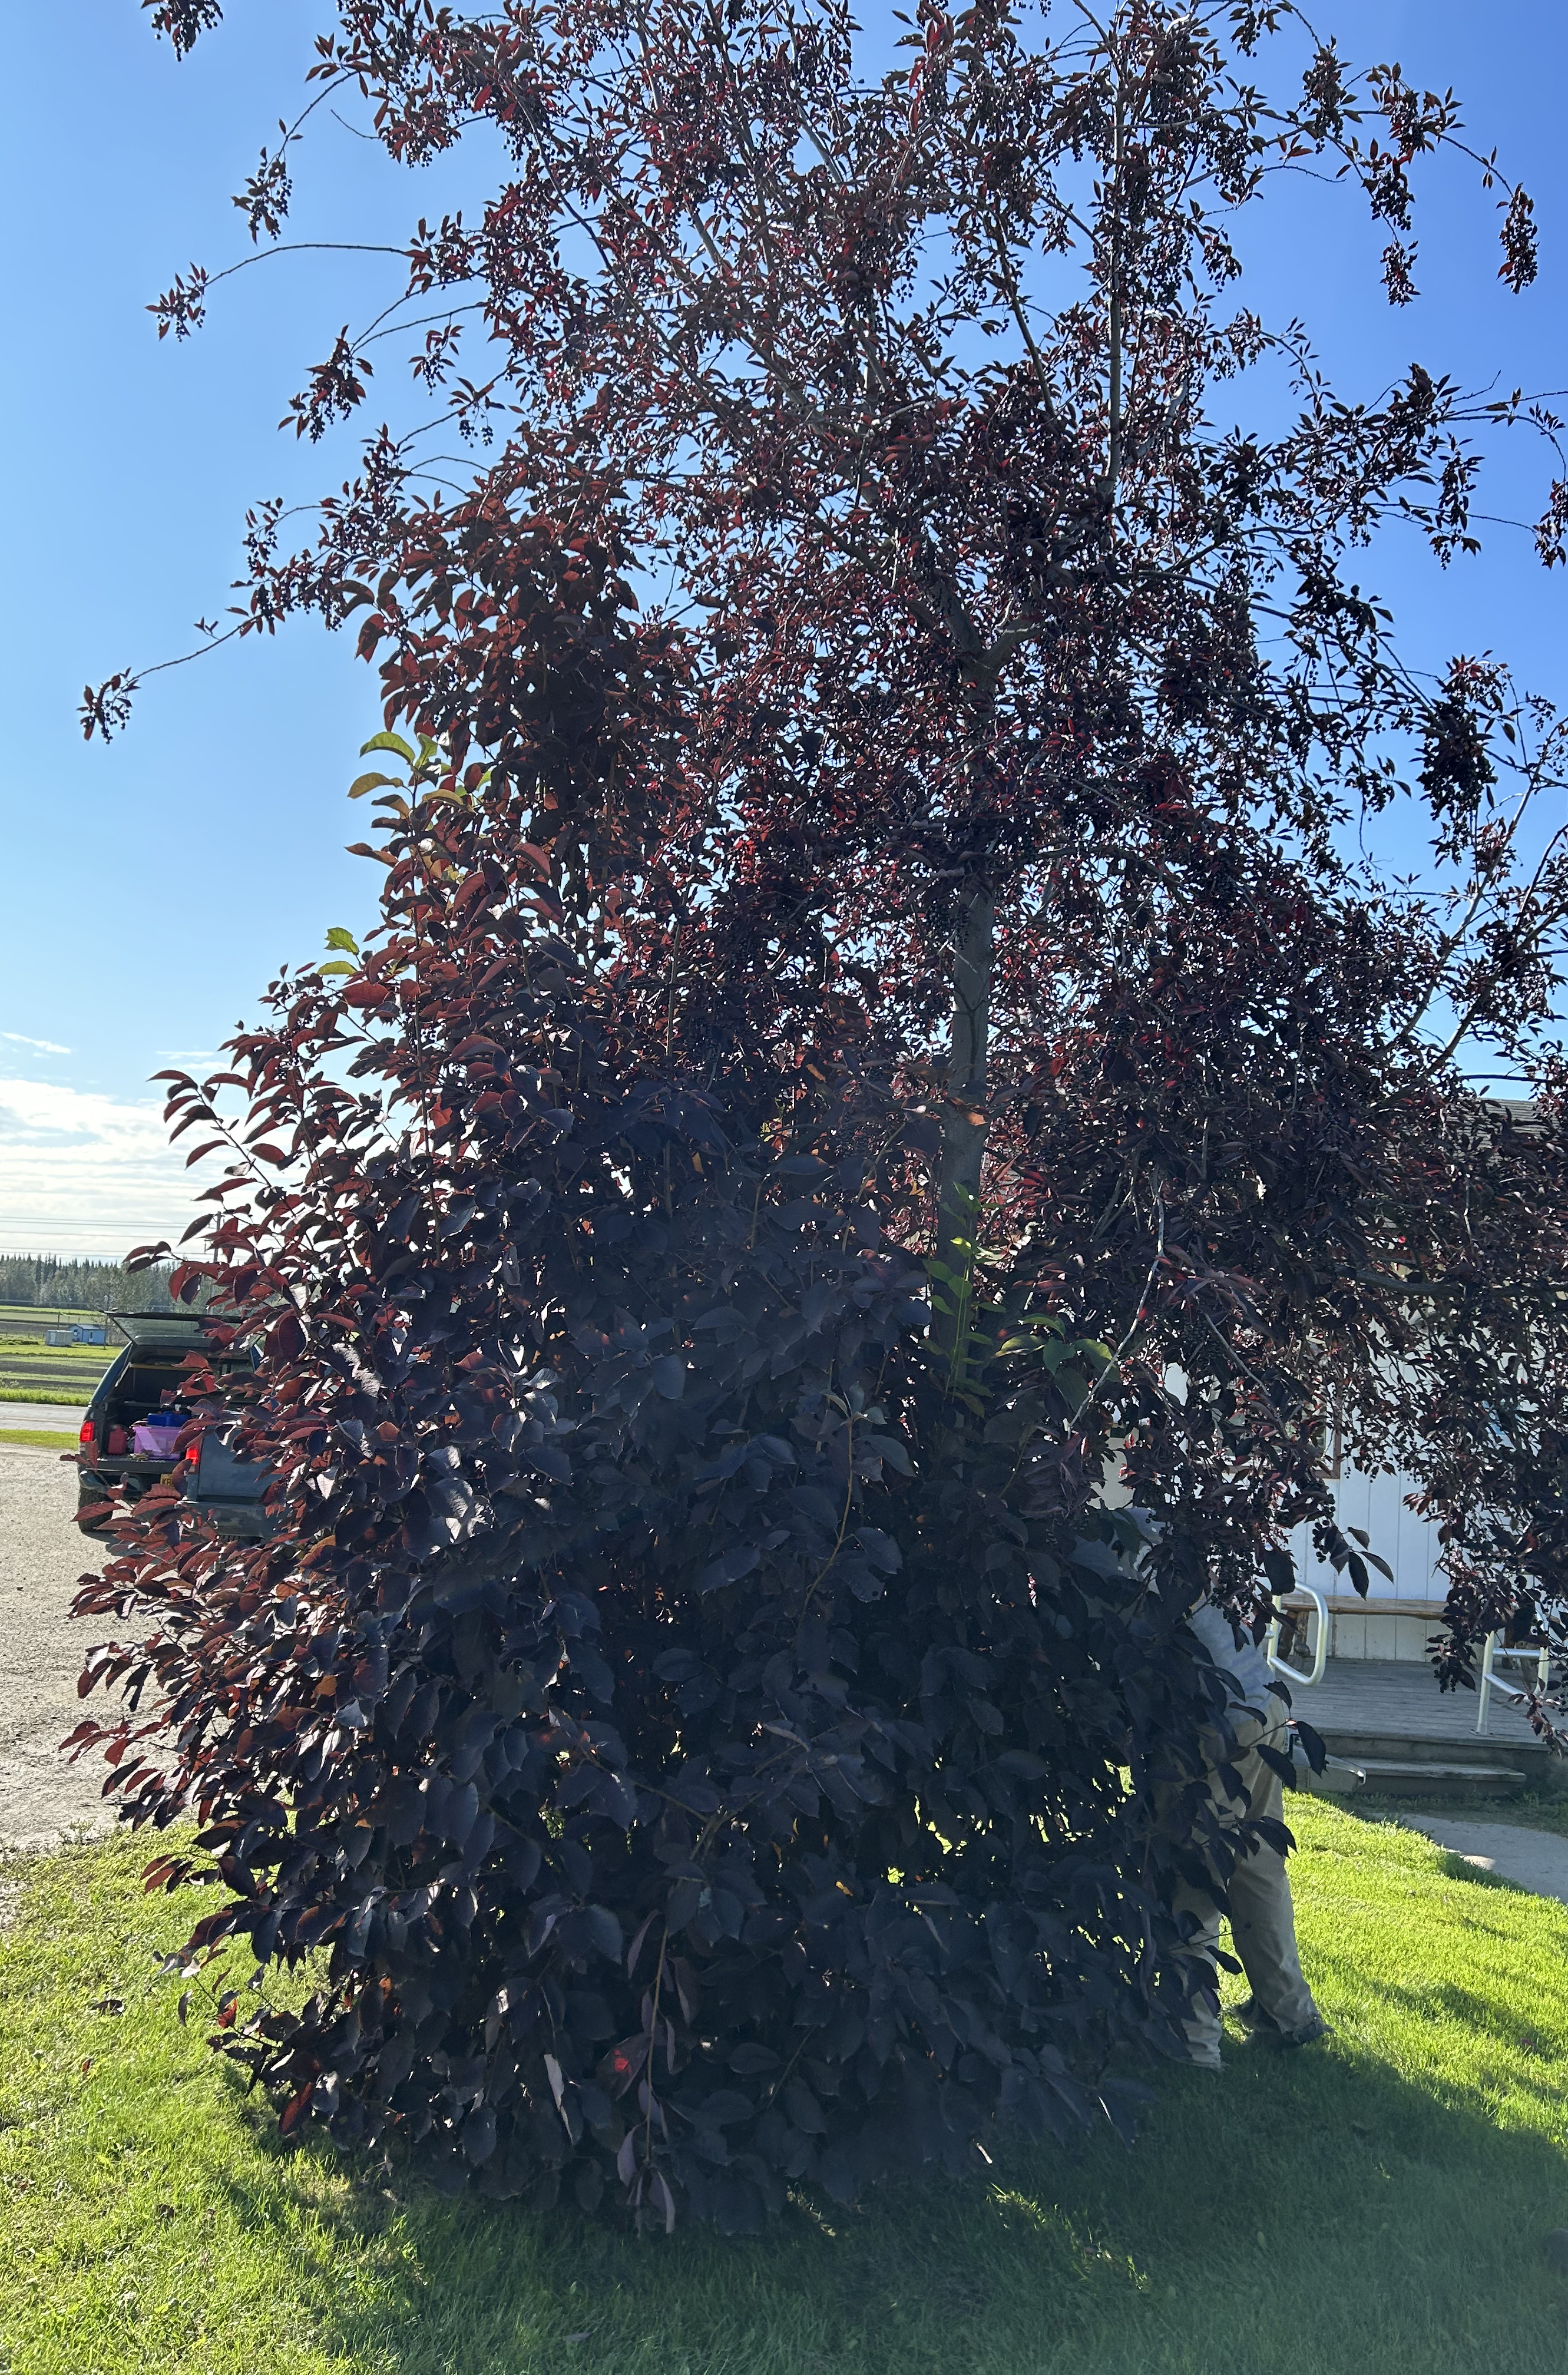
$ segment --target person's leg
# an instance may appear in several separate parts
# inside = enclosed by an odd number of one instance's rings
[[[1179,1882],[1173,1896],[1173,1908],[1189,1931],[1181,1956],[1183,1983],[1190,1991],[1183,2027],[1187,2042],[1187,2058],[1195,2066],[1214,2070],[1221,2068],[1217,1961],[1221,1917],[1211,1897],[1185,1882]]]
[[[1217,2072],[1222,2067],[1218,1961],[1222,1918],[1213,1892],[1185,1877],[1175,1881],[1171,1906],[1186,1936],[1178,1956],[1180,1978],[1188,2001],[1182,2024],[1191,2064]],[[1245,1802],[1231,1801],[1218,1775],[1232,1743],[1216,1731],[1204,1738],[1208,1805],[1189,1846],[1196,1860],[1217,1875],[1220,1865],[1213,1860],[1214,1832],[1229,1832],[1241,1818]],[[1244,1730],[1244,1741],[1253,1734]]]
[[[1228,1884],[1234,1949],[1252,1988],[1255,2010],[1282,2041],[1295,2042],[1321,2034],[1325,2026],[1300,1967],[1291,1890],[1283,1856],[1259,1840],[1249,1854],[1239,1858]],[[1257,1739],[1280,1751],[1288,1744],[1284,1716],[1267,1731],[1259,1731],[1244,1755],[1236,1759],[1251,1815],[1280,1821],[1283,1814],[1283,1782],[1257,1753]]]

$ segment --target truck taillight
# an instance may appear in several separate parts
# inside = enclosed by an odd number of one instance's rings
[[[96,1424],[89,1416],[83,1423],[80,1428],[78,1441],[81,1446],[90,1445],[95,1440]]]

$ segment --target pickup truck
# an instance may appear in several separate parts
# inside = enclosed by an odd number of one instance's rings
[[[122,1502],[134,1501],[177,1465],[172,1445],[194,1408],[181,1398],[185,1359],[196,1351],[213,1357],[216,1375],[248,1370],[253,1356],[220,1354],[198,1313],[109,1313],[108,1317],[125,1346],[107,1369],[88,1405],[79,1434],[77,1522],[89,1533],[106,1530],[104,1506],[116,1486]],[[261,1464],[238,1458],[218,1429],[209,1428],[201,1440],[195,1478],[186,1486],[186,1499],[224,1534],[243,1539],[265,1539],[273,1526],[263,1501],[268,1473]]]

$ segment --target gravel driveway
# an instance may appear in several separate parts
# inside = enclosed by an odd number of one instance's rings
[[[73,1521],[77,1495],[76,1467],[51,1451],[0,1446],[0,1846],[45,1849],[77,1825],[105,1831],[112,1819],[100,1793],[108,1767],[92,1759],[71,1766],[57,1754],[59,1743],[82,1717],[75,1684],[88,1648],[111,1630],[106,1624],[74,1624],[67,1613],[80,1574],[105,1562],[107,1549],[78,1534]]]

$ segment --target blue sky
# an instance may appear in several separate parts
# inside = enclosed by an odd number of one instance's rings
[[[338,254],[273,258],[214,291],[206,329],[190,342],[159,341],[146,304],[195,256],[213,270],[243,252],[244,228],[229,202],[280,115],[296,110],[312,37],[331,15],[317,0],[231,0],[227,21],[182,63],[153,39],[136,0],[76,0],[11,13],[5,203],[10,362],[6,372],[0,822],[6,880],[0,956],[0,1249],[110,1253],[183,1223],[188,1192],[179,1158],[165,1152],[148,1073],[214,1051],[282,960],[316,953],[329,924],[362,920],[371,892],[344,794],[361,742],[380,725],[372,673],[308,620],[152,679],[115,743],[83,745],[75,714],[83,682],[190,647],[195,618],[220,616],[236,573],[246,504],[265,494],[306,500],[352,467],[353,432],[313,448],[276,431],[289,397],[345,320],[361,323],[389,289],[390,260]],[[1559,122],[1568,19],[1538,0],[1380,5],[1320,10],[1352,60],[1397,57],[1414,82],[1456,87],[1477,147],[1497,145],[1536,199],[1544,254],[1539,281],[1516,301],[1498,283],[1494,204],[1452,167],[1426,177],[1416,306],[1392,314],[1377,287],[1378,236],[1352,196],[1285,183],[1248,232],[1246,299],[1270,317],[1303,313],[1345,393],[1372,396],[1415,356],[1467,383],[1568,384],[1568,191]],[[1484,558],[1441,574],[1417,550],[1379,550],[1366,575],[1393,597],[1409,648],[1433,668],[1460,647],[1507,653],[1523,681],[1564,697],[1565,573],[1544,577],[1519,532],[1493,528]],[[327,122],[296,157],[295,238],[384,241],[466,197],[477,159],[404,173],[367,142]],[[1493,479],[1488,510],[1520,510],[1540,483],[1539,460],[1522,443]],[[406,342],[387,344],[368,414],[408,419]]]

